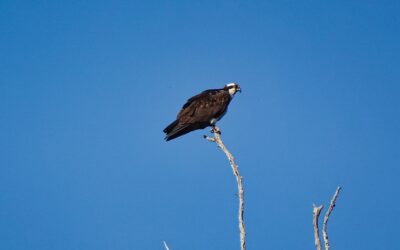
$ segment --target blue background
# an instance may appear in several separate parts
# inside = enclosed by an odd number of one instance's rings
[[[171,142],[164,142],[162,130],[172,120],[187,98],[205,89],[222,87],[227,82],[239,82],[243,91],[231,103],[229,112],[219,124],[224,142],[235,156],[244,179],[245,197],[245,216],[248,249],[313,249],[312,203],[327,205],[338,185],[344,186],[330,220],[329,233],[332,247],[336,249],[396,249],[400,219],[399,185],[400,150],[400,1],[12,1],[2,0],[0,7],[0,249],[61,249],[163,249],[162,240],[166,240],[171,249],[238,249],[236,184],[225,156],[214,145],[201,138],[208,130],[194,132]]]

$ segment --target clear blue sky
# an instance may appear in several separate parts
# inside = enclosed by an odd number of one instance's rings
[[[312,203],[327,205],[338,184],[344,188],[332,215],[329,228],[331,243],[335,249],[396,249],[400,219],[400,131],[400,1],[14,1],[2,0],[0,7],[0,249],[15,250],[69,250],[73,249],[92,250],[146,250],[163,249],[162,240],[166,240],[173,250],[238,249],[236,183],[224,155],[201,137],[209,130],[198,131],[167,143],[163,139],[162,129],[171,121],[187,98],[205,89],[221,87],[227,82],[238,81],[243,91],[231,104],[229,112],[219,124],[224,141],[236,158],[244,178],[247,237],[247,249],[314,249],[311,219]]]

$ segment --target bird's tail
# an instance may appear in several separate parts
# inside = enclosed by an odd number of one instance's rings
[[[175,121],[172,123],[164,129],[164,131],[166,134],[165,140],[168,141],[174,139],[191,131],[189,128],[190,126],[190,124],[178,124],[178,121]]]
[[[177,126],[178,122],[178,120],[175,120],[175,121],[168,125],[163,131],[163,132],[167,134],[171,132],[174,128],[175,127]]]

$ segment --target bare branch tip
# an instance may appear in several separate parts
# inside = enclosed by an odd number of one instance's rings
[[[215,142],[215,138],[210,137],[206,135],[202,135],[204,136],[202,137],[210,142]]]
[[[170,250],[166,242],[167,241],[163,241],[164,246],[166,250]]]

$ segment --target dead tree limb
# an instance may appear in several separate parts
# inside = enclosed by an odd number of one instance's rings
[[[324,217],[322,230],[324,242],[325,248],[325,250],[329,250],[330,247],[328,239],[327,229],[327,225],[329,218],[330,215],[332,211],[335,206],[337,198],[341,189],[340,185],[339,187],[337,187],[336,191],[331,201],[327,211]]]
[[[325,250],[329,250],[330,248],[327,231],[327,226],[329,218],[329,217],[335,206],[337,198],[342,187],[338,186],[334,194],[327,211],[325,214],[322,226],[322,232],[324,243]],[[314,239],[316,250],[321,250],[321,244],[319,236],[319,233],[318,220],[323,207],[322,205],[318,207],[313,204],[313,221],[314,235]]]
[[[321,244],[320,240],[318,222],[319,216],[323,207],[322,205],[318,207],[313,204],[313,219],[314,237],[314,242],[316,249],[317,250],[321,250]]]
[[[214,137],[209,137],[205,135],[204,134],[204,138],[211,142],[215,142],[220,149],[224,152],[229,161],[233,174],[236,178],[238,193],[239,203],[238,216],[238,220],[240,236],[240,248],[241,250],[245,250],[246,249],[245,244],[245,228],[243,219],[244,209],[244,193],[242,183],[242,178],[239,172],[238,167],[236,164],[232,155],[227,149],[223,143],[220,136],[220,131],[218,127],[214,126],[211,131],[213,133]]]

